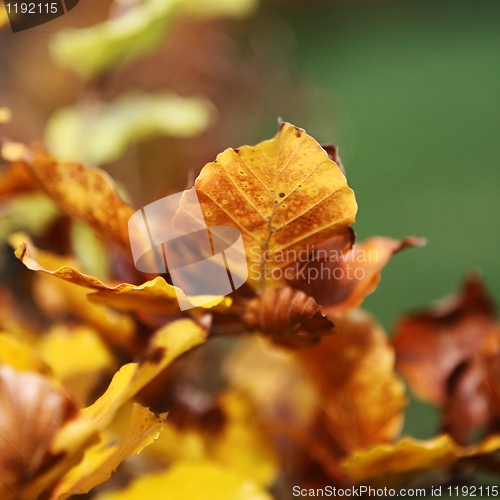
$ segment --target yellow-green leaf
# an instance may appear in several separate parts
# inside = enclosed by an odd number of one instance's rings
[[[211,104],[206,100],[198,98],[180,97],[173,94],[156,94],[133,93],[121,95],[114,103],[98,103],[83,113],[76,106],[58,110],[50,119],[46,128],[45,138],[47,146],[52,155],[60,161],[78,161],[97,166],[116,160],[121,156],[129,145],[150,136],[165,135],[184,138],[195,136],[204,130],[209,124],[211,112]]]
[[[149,51],[158,45],[168,32],[179,0],[144,0],[133,8],[129,9],[121,15],[90,27],[78,30],[72,29],[59,32],[52,41],[52,53],[57,63],[74,71],[85,77],[90,77],[103,71],[115,64],[135,58],[139,55]]]
[[[52,53],[58,63],[88,78],[96,75],[119,63],[129,61],[156,48],[170,32],[172,25],[182,13],[203,18],[209,18],[222,16],[235,17],[243,17],[251,13],[257,5],[257,0],[142,0],[126,10],[120,15],[88,28],[76,30],[75,29],[59,32],[53,40]]]

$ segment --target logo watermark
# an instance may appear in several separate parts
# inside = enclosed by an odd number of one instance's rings
[[[207,227],[200,206],[196,191],[192,189],[165,197],[148,205],[134,214],[129,221],[129,234],[133,258],[137,269],[143,272],[159,274],[168,272],[174,285],[181,310],[203,305],[229,294],[243,285],[248,277],[248,270],[244,247],[240,231],[234,227],[224,226],[215,226]],[[178,211],[182,201],[182,207],[189,207],[188,211]]]

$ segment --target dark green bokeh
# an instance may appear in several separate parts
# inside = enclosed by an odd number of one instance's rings
[[[399,238],[408,235],[426,236],[430,242],[426,248],[410,250],[398,255],[383,272],[383,279],[377,291],[365,301],[364,307],[373,312],[389,330],[402,312],[423,306],[455,291],[468,271],[479,269],[494,295],[500,297],[500,219],[498,214],[500,189],[500,2],[373,2],[325,3],[322,8],[294,7],[287,14],[298,42],[300,71],[321,85],[328,98],[311,111],[311,134],[323,141],[336,141],[347,170],[349,183],[355,190],[360,208],[355,227],[360,240],[375,234]],[[420,438],[432,437],[436,430],[436,416],[430,408],[413,400],[409,409],[405,431]]]

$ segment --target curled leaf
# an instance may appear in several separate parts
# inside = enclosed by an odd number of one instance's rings
[[[285,284],[312,254],[316,245],[332,237],[346,234],[354,220],[357,209],[354,194],[340,170],[318,143],[303,130],[283,122],[276,137],[255,146],[244,146],[236,150],[229,149],[218,155],[216,161],[205,166],[196,181],[195,187],[207,226],[230,226],[238,228],[241,233],[248,261],[249,283],[259,291]],[[189,227],[195,217],[193,209],[182,200],[176,223]]]
[[[20,498],[35,498],[54,481],[62,473],[69,469],[79,457],[78,455],[93,434],[93,428],[77,418],[78,410],[69,398],[61,391],[54,387],[40,375],[26,372],[21,374],[7,365],[0,365],[0,492],[4,486]],[[61,432],[69,427],[73,430],[66,436],[71,436],[71,445],[67,447],[69,441],[62,439],[57,447],[55,439],[61,437]]]
[[[373,237],[354,246],[353,250],[346,249],[345,243],[337,238],[333,238],[318,247],[313,258],[290,282],[291,286],[302,290],[315,298],[327,314],[333,317],[342,316],[362,303],[365,297],[375,290],[381,278],[380,272],[387,264],[393,255],[407,248],[425,245],[425,240],[412,237],[406,238],[400,241],[382,237]]]
[[[366,451],[357,451],[342,463],[342,468],[359,484],[367,484],[383,486],[391,486],[408,481],[425,473],[444,470],[456,463],[460,456],[460,449],[454,441],[447,435],[442,435],[428,441],[419,441],[409,437],[404,438],[395,444],[383,444]]]
[[[432,439],[424,441],[414,439],[406,436],[396,443],[379,445],[369,450],[356,452],[342,462],[342,468],[359,484],[369,484],[375,486],[391,486],[405,483],[419,477],[448,469],[462,462],[468,462],[472,464],[481,464],[481,457],[497,451],[500,447],[500,437],[496,435],[491,436],[477,446],[461,447],[447,434],[442,434]]]
[[[153,313],[161,313],[165,314],[179,312],[179,301],[187,301],[190,306],[198,299],[206,309],[219,304],[230,305],[230,299],[203,296],[197,297],[186,297],[182,290],[167,283],[164,278],[160,276],[141,285],[134,285],[126,283],[115,285],[106,285],[97,278],[83,274],[72,266],[64,265],[53,271],[46,269],[33,257],[27,244],[23,242],[16,251],[16,255],[28,269],[46,274],[86,288],[93,289],[96,293],[88,296],[89,300],[97,304],[111,306],[117,309],[126,310],[143,311]]]
[[[69,312],[76,315],[100,332],[110,345],[129,346],[135,332],[135,326],[131,318],[109,308],[90,303],[85,286],[91,287],[95,283],[105,286],[97,279],[84,275],[75,269],[76,264],[72,259],[36,249],[27,235],[21,233],[11,235],[10,242],[12,246],[22,248],[17,255],[29,269],[40,271],[34,284],[34,293],[40,308],[54,317]],[[68,270],[61,274],[48,270],[47,267],[58,270]],[[37,260],[32,256],[30,248],[33,250]],[[28,245],[25,241],[29,241],[30,247]]]
[[[294,341],[317,342],[324,335],[334,333],[334,324],[321,312],[321,308],[312,297],[308,296],[303,292],[289,287],[275,289],[271,289],[249,301],[246,306],[242,318],[246,327],[251,330],[258,330],[280,342]]]
[[[116,444],[116,437],[112,435],[106,435],[102,441],[87,450],[82,461],[64,476],[53,492],[51,498],[55,500],[64,500],[72,495],[86,493],[96,486],[108,480],[119,464],[129,457],[140,452],[157,438],[163,428],[166,414],[156,416],[146,408],[134,403],[126,432],[121,438],[120,444]]]

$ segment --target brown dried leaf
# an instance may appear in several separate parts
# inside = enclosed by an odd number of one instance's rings
[[[397,369],[405,377],[414,393],[419,397],[444,409],[443,427],[461,444],[465,444],[473,430],[494,419],[495,403],[498,399],[495,389],[495,383],[491,384],[494,376],[494,361],[500,354],[500,326],[495,316],[494,305],[479,277],[470,276],[459,294],[425,311],[405,317],[396,326],[394,340],[397,356]]]
[[[253,147],[245,146],[235,150],[229,149],[219,155],[216,161],[205,166],[195,183],[195,187],[207,226],[230,226],[238,228],[241,232],[248,261],[249,283],[259,291],[285,284],[285,270],[291,277],[300,263],[300,255],[309,256],[316,245],[336,235],[346,234],[354,221],[357,208],[354,195],[341,171],[319,144],[303,130],[283,122],[276,136]],[[181,210],[177,215],[177,222],[188,229],[192,211],[188,205],[181,202]]]
[[[397,355],[397,369],[406,379],[417,396],[437,405],[443,405],[447,398],[447,384],[450,377],[457,367],[482,350],[486,340],[498,327],[495,317],[494,305],[478,276],[471,276],[467,280],[461,292],[457,295],[419,313],[403,317],[396,326],[394,334],[394,344]]]
[[[389,442],[399,435],[403,421],[403,413],[406,403],[404,384],[394,371],[394,353],[383,330],[367,313],[357,310],[336,321],[339,333],[331,337],[325,337],[319,346],[299,350],[294,354],[315,382],[321,395],[325,426],[344,454],[357,449],[365,449],[380,443]]]
[[[387,264],[393,255],[406,248],[425,245],[425,240],[413,237],[409,237],[400,241],[384,237],[374,237],[357,244],[350,252],[344,241],[334,238],[319,246],[312,261],[303,269],[299,273],[296,278],[290,281],[291,286],[300,289],[315,298],[329,316],[335,317],[342,316],[362,303],[365,297],[375,290],[381,278],[380,272]]]
[[[321,312],[321,308],[312,297],[308,296],[303,292],[289,287],[275,289],[271,289],[249,301],[246,305],[242,318],[246,327],[251,330],[258,330],[277,341],[283,343],[296,342],[317,343],[323,335],[334,333],[334,324]]]

